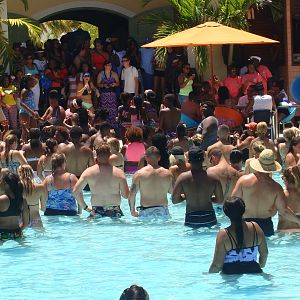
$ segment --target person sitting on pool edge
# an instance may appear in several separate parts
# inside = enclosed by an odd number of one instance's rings
[[[173,185],[172,184],[173,180],[172,173],[158,164],[161,158],[159,150],[156,147],[152,146],[145,151],[145,159],[148,165],[142,168],[135,173],[132,180],[132,184],[130,189],[129,204],[132,216],[146,218],[161,218],[166,219],[170,218],[168,207],[168,201],[167,194],[172,192]],[[136,195],[140,189],[141,197],[139,211],[137,211],[135,205]]]
[[[223,203],[223,196],[222,187],[219,181],[216,180],[205,171],[202,166],[204,159],[204,151],[199,148],[201,147],[192,146],[188,152],[189,162],[191,165],[191,171],[180,174],[176,181],[172,196],[172,200],[173,204],[176,204],[186,200],[186,208],[185,225],[193,228],[208,227],[215,225],[217,222],[216,216],[212,204],[211,198],[214,194],[217,203]]]
[[[129,190],[124,172],[120,169],[110,164],[109,160],[111,155],[110,146],[105,143],[98,143],[95,150],[96,150],[97,159],[96,160],[97,164],[88,168],[83,172],[73,190],[73,194],[77,197],[88,183],[91,193],[92,215],[96,214],[98,216],[103,217],[120,218],[123,214],[120,208],[121,201],[121,197],[128,199]]]
[[[266,240],[263,231],[256,222],[245,222],[242,218],[245,212],[245,204],[243,200],[237,197],[232,197],[231,199],[225,201],[223,208],[225,214],[230,220],[231,224],[229,227],[220,230],[217,236],[214,257],[209,270],[210,273],[217,273],[222,270],[222,273],[227,274],[236,274],[261,273],[264,266],[265,266],[268,254],[268,250]],[[259,252],[259,264],[257,261],[257,255]]]

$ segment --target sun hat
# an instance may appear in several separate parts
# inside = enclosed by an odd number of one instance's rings
[[[261,57],[257,56],[250,56],[251,61],[252,60],[255,59],[259,61],[260,62],[261,61]]]
[[[281,171],[281,166],[276,160],[275,162],[275,157],[274,152],[270,149],[264,149],[260,154],[258,159],[254,159],[250,161],[250,166],[253,170],[258,172],[265,173],[277,172]]]
[[[249,124],[245,124],[245,127],[252,131],[256,131],[257,125],[257,123],[255,122],[250,122]]]

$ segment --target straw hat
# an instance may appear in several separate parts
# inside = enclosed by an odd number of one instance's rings
[[[275,157],[273,151],[269,149],[264,149],[260,154],[258,159],[254,159],[250,161],[250,167],[255,171],[263,173],[269,173],[279,171],[277,172],[281,171],[281,165],[277,162],[275,161]]]

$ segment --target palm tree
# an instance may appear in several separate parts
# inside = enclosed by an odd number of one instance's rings
[[[29,37],[35,45],[40,45],[40,35],[42,30],[38,24],[34,21],[28,18],[4,19],[0,17],[0,52],[1,64],[0,73],[7,69],[7,67],[12,60],[14,55],[14,52],[7,38],[3,29],[3,25],[22,27],[26,28],[28,32]],[[24,9],[27,10],[28,8],[28,0],[20,0],[24,5]],[[4,0],[0,0],[0,8],[2,4],[3,4]]]
[[[156,31],[153,36],[154,39],[162,38],[174,33],[187,29],[208,21],[214,21],[229,26],[246,30],[248,29],[248,22],[246,16],[247,11],[255,5],[260,8],[268,2],[265,0],[180,0],[167,0],[174,10],[174,16],[161,12],[151,14],[142,21],[152,24],[158,24]],[[196,60],[196,64],[198,71],[202,72],[207,69],[209,60],[207,47],[194,47],[194,52]],[[156,58],[159,64],[163,65],[165,63],[166,53],[166,49],[157,49],[156,54]],[[142,0],[143,5],[146,5],[153,0]],[[280,2],[280,0],[276,0],[276,4]]]

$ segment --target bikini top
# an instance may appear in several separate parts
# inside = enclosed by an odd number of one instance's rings
[[[77,207],[76,200],[73,195],[72,192],[72,174],[70,174],[70,187],[65,189],[57,189],[55,190],[53,186],[53,177],[51,174],[50,179],[50,189],[48,193],[48,199],[46,207],[48,208],[60,210],[64,210],[77,211]]]
[[[0,167],[2,168],[6,168],[10,171],[15,174],[17,174],[17,170],[20,165],[21,164],[17,161],[13,161],[12,157],[13,155],[13,150],[11,150],[10,153],[10,160],[8,160],[8,163],[6,160],[2,161],[1,155],[0,158]]]
[[[9,197],[8,196],[10,203],[9,208],[5,211],[4,212],[0,212],[0,217],[6,217],[15,216],[19,217],[21,213],[21,210],[18,204],[18,203]]]
[[[225,230],[230,240],[232,248],[232,250],[227,251],[227,252],[224,258],[224,263],[246,262],[248,262],[257,261],[258,247],[258,237],[256,229],[254,224],[251,221],[254,230],[253,247],[237,248],[237,243],[233,236],[229,231],[230,230],[226,229]]]

